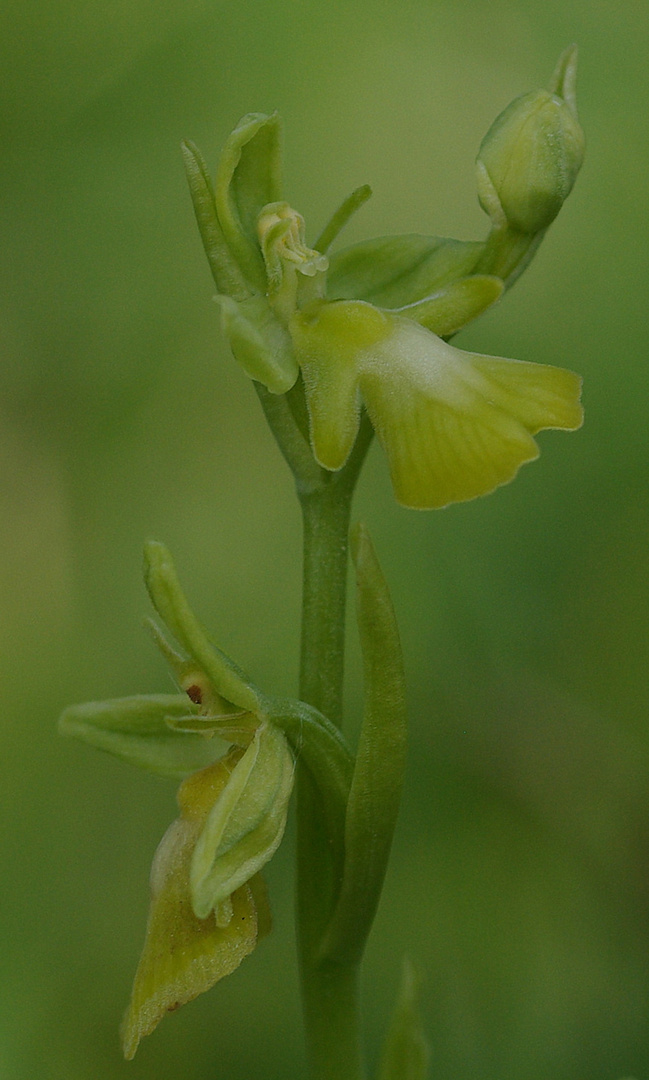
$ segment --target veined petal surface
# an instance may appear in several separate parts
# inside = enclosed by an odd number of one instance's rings
[[[362,400],[388,457],[396,499],[406,507],[428,509],[484,495],[512,479],[522,464],[539,456],[534,434],[544,428],[576,429],[581,425],[580,378],[572,372],[549,366],[461,351],[409,318],[379,309],[362,300],[319,303],[296,314],[290,328],[297,358],[303,374],[315,456],[322,466],[335,471],[345,464],[357,432]]]
[[[522,464],[537,457],[540,450],[531,435],[544,428],[576,429],[581,425],[580,378],[572,372],[550,366],[468,353],[457,349],[409,320],[397,319],[393,336],[373,350],[366,350],[358,357],[359,387],[375,429],[387,453],[396,497],[401,504],[414,508],[435,508],[485,495],[513,478]]]

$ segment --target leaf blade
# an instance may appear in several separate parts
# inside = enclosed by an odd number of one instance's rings
[[[352,530],[351,546],[357,577],[357,613],[363,658],[365,686],[365,710],[347,808],[345,827],[345,858],[342,883],[337,904],[322,949],[323,955],[345,961],[360,958],[378,906],[396,823],[405,773],[407,738],[405,678],[396,618],[387,586],[367,530],[360,524]]]

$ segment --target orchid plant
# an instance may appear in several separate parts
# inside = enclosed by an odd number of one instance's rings
[[[374,433],[386,453],[396,500],[406,507],[431,509],[484,495],[512,479],[521,465],[539,455],[534,435],[543,428],[576,429],[582,423],[579,376],[555,367],[461,351],[448,340],[500,298],[527,266],[572,187],[582,162],[584,142],[575,102],[576,48],[561,56],[548,88],[519,97],[497,118],[483,141],[477,159],[478,196],[491,224],[485,241],[467,242],[415,234],[381,237],[328,254],[341,229],[372,193],[366,186],[352,193],[309,247],[304,218],[283,199],[279,117],[255,114],[244,117],[224,145],[214,183],[196,146],[185,142],[183,152],[198,225],[217,290],[222,325],[235,357],[252,380],[268,423],[293,474],[304,521],[304,576],[300,687],[296,700],[280,699],[262,690],[209,640],[181,589],[171,556],[161,543],[145,546],[145,580],[158,620],[150,628],[178,683],[177,695],[143,695],[71,707],[62,715],[60,729],[148,770],[180,779],[179,818],[169,827],[154,857],[145,943],[122,1028],[123,1052],[128,1059],[167,1012],[193,999],[235,969],[270,928],[269,904],[261,872],[282,840],[293,788],[297,786],[297,931],[308,1054],[314,1080],[360,1080],[365,1076],[358,1004],[359,969],[384,880],[404,776],[407,733],[404,674],[398,632],[387,586],[366,528],[350,524],[352,496]],[[417,1007],[417,977],[407,962],[379,1071],[379,1080],[424,1080],[427,1048]],[[358,623],[364,666],[365,706],[358,746],[353,750],[341,731],[347,564],[350,550],[356,574]]]

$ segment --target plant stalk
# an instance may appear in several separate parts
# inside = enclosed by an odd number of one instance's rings
[[[323,827],[323,814],[318,794],[305,770],[301,771],[298,786],[298,865],[297,898],[298,943],[307,1047],[314,1080],[362,1080],[364,1073],[361,1048],[359,1009],[359,966],[322,963],[320,948],[341,880],[342,867],[332,854]],[[345,620],[349,524],[353,487],[342,474],[324,476],[322,486],[301,496],[304,532],[303,605],[300,682],[300,698],[319,709],[335,723],[341,725],[344,664]]]
[[[301,384],[289,395],[274,398],[261,386],[256,387],[267,419],[282,452],[293,473],[303,518],[303,594],[299,699],[316,708],[339,727],[342,721],[349,524],[353,492],[374,433],[369,419],[363,413],[355,446],[345,466],[337,473],[328,472],[315,462],[308,440],[308,420]],[[359,999],[360,958],[344,964],[322,957],[322,945],[341,884],[343,868],[340,853],[333,852],[325,825],[326,820],[319,794],[305,768],[299,767],[297,789],[297,936],[307,1052],[313,1080],[365,1080],[361,1038]]]

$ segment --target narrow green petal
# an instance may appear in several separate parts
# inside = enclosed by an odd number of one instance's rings
[[[424,299],[455,280],[471,274],[485,246],[479,242],[466,242],[443,238],[408,234],[378,238],[356,244],[331,256],[327,287],[328,296],[333,299],[360,299],[388,308],[398,308]]]
[[[186,780],[180,789],[181,816],[168,829],[155,855],[151,876],[151,902],[143,952],[137,969],[130,1002],[121,1030],[125,1058],[132,1059],[141,1038],[151,1033],[166,1013],[192,1000],[234,970],[255,947],[259,933],[268,931],[269,916],[263,888],[252,882],[241,887],[231,896],[232,918],[226,927],[218,927],[213,912],[205,919],[198,919],[192,909],[189,881],[189,869],[195,844],[214,800],[226,783],[242,752],[234,751],[221,761]]]
[[[542,428],[577,427],[581,421],[578,377],[559,369],[461,352],[417,325],[399,319],[393,337],[374,351],[368,350],[360,361],[360,388],[373,423],[389,459],[393,484],[398,502],[413,508],[434,508],[484,495],[512,479],[522,464],[537,457],[539,450],[531,435]]]
[[[192,715],[175,718],[168,718],[167,723],[172,730],[177,732],[198,734],[205,738],[216,736],[228,744],[246,748],[250,743],[259,724],[258,718],[251,713],[241,712],[235,712],[216,715]]]
[[[362,185],[351,193],[336,210],[314,244],[314,248],[320,252],[325,253],[352,216],[372,195],[372,188],[368,185]]]
[[[200,917],[204,917],[232,892],[258,872],[273,855],[283,835],[293,781],[294,763],[284,735],[270,724],[264,724],[258,731],[233,771],[226,785],[213,806],[196,844],[191,866],[190,881],[194,911]]]
[[[187,717],[193,708],[186,695],[139,695],[125,698],[76,705],[65,710],[59,721],[60,734],[70,735],[139,767],[164,776],[181,778],[210,764],[223,753],[224,745],[218,738],[207,738],[203,735],[186,733],[170,727],[168,722]]]
[[[576,44],[572,44],[564,50],[559,59],[549,82],[548,89],[551,93],[563,98],[575,117],[577,119],[576,83],[578,48]]]
[[[264,710],[261,696],[230,658],[210,642],[192,611],[180,586],[170,552],[164,545],[156,541],[148,541],[144,548],[144,572],[145,582],[154,607],[172,634],[210,680],[218,694],[241,709],[258,714]]]

